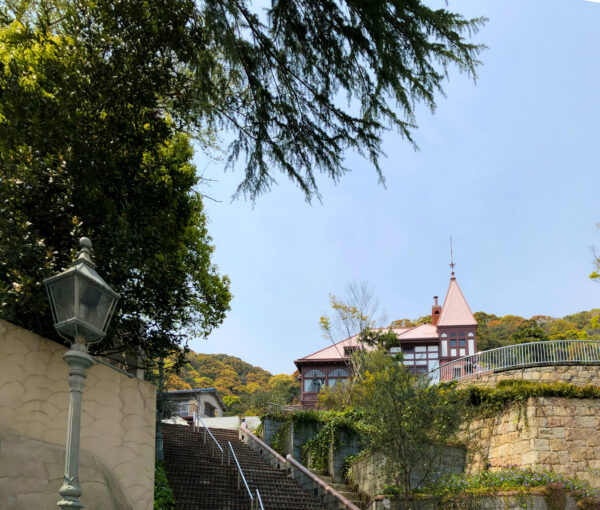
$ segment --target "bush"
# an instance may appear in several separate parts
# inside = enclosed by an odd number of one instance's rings
[[[169,485],[164,466],[162,462],[156,464],[155,472],[154,491],[154,510],[175,510],[175,499],[172,491]]]

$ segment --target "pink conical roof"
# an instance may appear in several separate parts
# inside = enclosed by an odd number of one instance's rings
[[[452,277],[450,283],[444,302],[441,314],[437,326],[452,326],[477,325],[477,322],[468,305],[454,277]]]

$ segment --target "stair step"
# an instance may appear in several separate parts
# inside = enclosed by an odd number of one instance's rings
[[[204,430],[196,431],[191,427],[163,424],[163,440],[167,475],[175,496],[178,510],[248,510],[249,500],[245,489],[237,490],[237,471],[233,465],[227,465],[229,447],[227,443],[230,442],[252,491],[259,490],[265,507],[271,510],[324,510],[323,506],[314,499],[311,494],[305,491],[292,479],[287,477],[284,472],[271,467],[255,452],[239,439],[237,430],[211,429],[212,433],[225,451],[225,465],[220,464],[220,451],[215,448],[215,456],[211,450],[212,439],[208,438],[208,442],[204,444]]]

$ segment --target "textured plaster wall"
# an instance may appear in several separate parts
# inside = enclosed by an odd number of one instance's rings
[[[10,430],[6,430],[0,427],[0,509],[5,510],[55,510],[58,499],[57,489],[62,483],[65,452],[64,447],[25,437]],[[109,468],[97,456],[82,450],[80,457],[80,466],[79,470],[82,492],[86,510],[133,510],[119,482]]]
[[[370,499],[382,493],[385,485],[393,485],[396,483],[394,479],[385,474],[385,467],[386,459],[381,453],[377,453],[360,457],[352,462],[349,474],[349,480],[354,487],[363,495]],[[440,473],[462,473],[465,466],[465,449],[457,446],[449,446],[442,449],[437,460],[438,464],[437,471]],[[411,484],[415,486],[421,481],[422,476],[417,467],[415,472],[411,478]]]
[[[499,381],[510,380],[528,380],[540,382],[549,382],[560,381],[582,386],[590,384],[600,385],[600,365],[574,366],[562,366],[545,366],[531,367],[520,369],[509,370],[501,372],[492,372],[477,374],[463,378],[459,382],[459,384],[494,385]]]
[[[587,480],[596,487],[600,487],[600,400],[590,399],[544,398],[531,398],[521,407],[514,405],[496,417],[477,420],[471,423],[464,439],[469,448],[469,454],[467,458],[467,472],[480,472],[488,462],[490,470],[496,470],[503,466],[514,465],[546,469]]]
[[[55,462],[56,447],[62,452],[58,457],[64,456],[69,399],[68,376],[69,367],[62,358],[66,348],[0,319],[0,429],[2,436],[0,447],[0,508],[34,508],[38,509],[55,508],[64,464]],[[155,418],[155,387],[137,378],[131,379],[104,365],[96,364],[89,369],[84,391],[81,434],[82,468],[80,480],[84,489],[82,501],[86,508],[94,508],[102,483],[110,484],[108,493],[122,490],[126,499],[126,506],[116,506],[109,500],[96,508],[111,509],[130,508],[134,510],[150,510],[153,505]],[[98,491],[85,492],[85,472],[90,473],[95,470]],[[41,449],[55,452],[50,460],[42,462],[39,456]],[[14,458],[20,458],[27,462],[20,466],[14,465]],[[39,441],[44,448],[33,447],[29,440]],[[47,483],[41,485],[33,480],[47,479]],[[12,444],[11,438],[19,437],[19,442]],[[99,468],[90,468],[90,462]],[[49,507],[50,495],[53,502]]]

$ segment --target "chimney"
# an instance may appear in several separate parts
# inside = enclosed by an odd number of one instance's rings
[[[434,304],[432,307],[432,323],[435,327],[437,325],[441,312],[442,308],[438,303],[438,296],[434,296]]]

